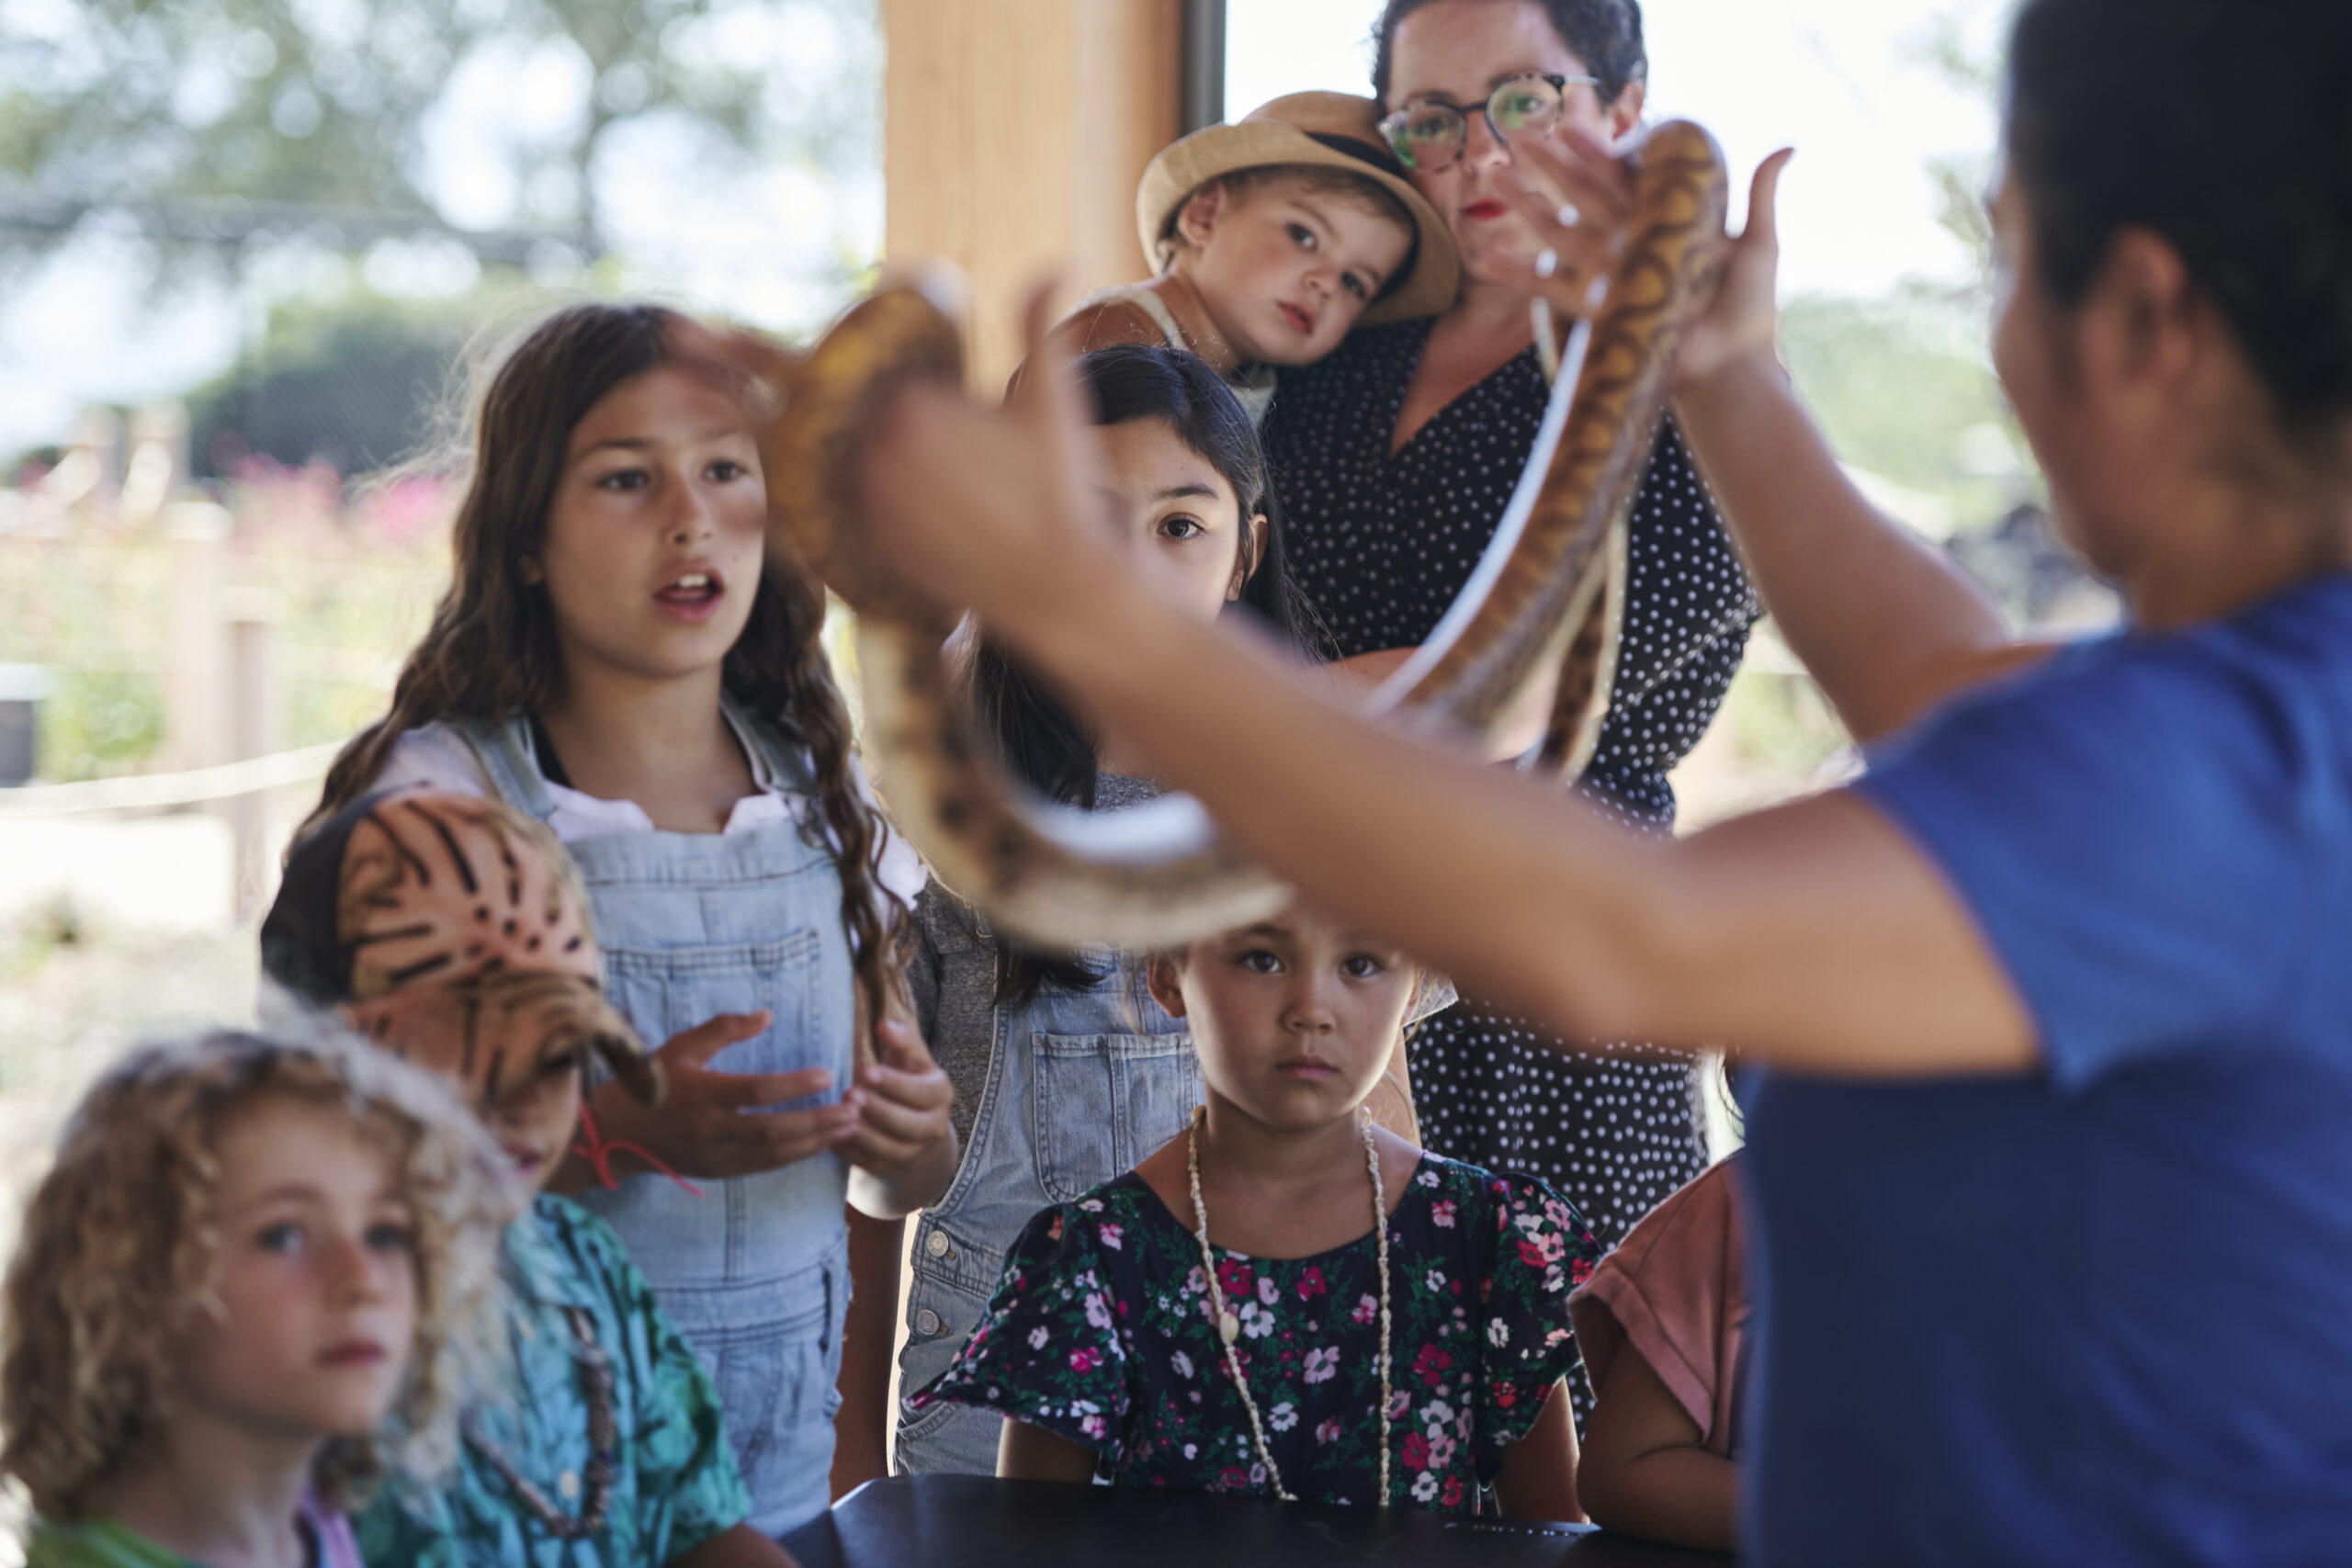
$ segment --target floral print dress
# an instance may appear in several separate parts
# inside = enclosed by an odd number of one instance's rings
[[[947,1372],[908,1402],[916,1412],[943,1400],[995,1409],[1095,1451],[1098,1477],[1120,1484],[1272,1495],[1246,1412],[1226,1369],[1197,1238],[1132,1172],[1034,1218],[1011,1251],[988,1318]],[[1424,1156],[1390,1220],[1392,1414],[1391,1504],[1476,1513],[1480,1488],[1496,1481],[1504,1450],[1532,1430],[1547,1393],[1577,1362],[1566,1299],[1589,1275],[1600,1251],[1576,1212],[1538,1179]],[[1379,1486],[1380,1300],[1376,1237],[1369,1233],[1342,1247],[1303,1258],[1265,1259],[1216,1248],[1218,1280],[1241,1325],[1237,1348],[1283,1483],[1302,1500],[1372,1505]]]

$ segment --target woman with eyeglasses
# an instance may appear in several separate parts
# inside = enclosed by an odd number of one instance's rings
[[[1636,0],[1390,0],[1377,25],[1374,88],[1387,117],[1382,128],[1417,188],[1451,227],[1462,260],[1462,290],[1442,316],[1358,332],[1319,365],[1285,372],[1263,439],[1294,532],[1298,577],[1354,669],[1385,677],[1431,633],[1491,539],[1532,445],[1549,391],[1533,346],[1529,268],[1548,243],[1512,207],[1512,144],[1604,145],[1630,132],[1641,117],[1647,67]],[[1537,1175],[1566,1192],[1608,1244],[1707,1165],[1691,1053],[1658,1050],[1567,1051],[1546,1032],[1465,1002],[1418,1032],[1409,1063],[1420,1128],[1433,1153]],[[1612,703],[1584,788],[1632,825],[1666,834],[1676,806],[1667,775],[1704,733],[1738,665],[1758,602],[1672,423],[1663,427],[1632,513],[1628,606]],[[1552,243],[1563,276],[1585,263],[1575,234]]]

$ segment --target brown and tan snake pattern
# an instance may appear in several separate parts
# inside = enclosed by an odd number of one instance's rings
[[[1285,902],[1289,891],[1220,834],[1194,803],[1181,797],[1100,818],[1047,805],[1007,776],[961,723],[942,648],[954,618],[901,591],[862,553],[846,459],[880,402],[909,377],[963,379],[962,329],[942,289],[917,282],[886,288],[854,308],[806,355],[778,355],[770,372],[784,407],[763,441],[775,550],[826,581],[856,612],[867,761],[894,814],[943,881],[1007,930],[1046,945],[1170,946],[1262,917]],[[1540,438],[1529,465],[1544,465],[1543,480],[1514,535],[1510,513],[1498,532],[1499,570],[1473,575],[1484,599],[1376,705],[1415,729],[1456,736],[1486,734],[1553,668],[1560,674],[1539,765],[1572,780],[1590,758],[1606,711],[1623,610],[1627,513],[1665,408],[1670,367],[1683,327],[1722,261],[1726,185],[1723,157],[1704,130],[1679,120],[1657,127],[1639,154],[1626,252],[1593,325],[1571,412],[1550,451]]]

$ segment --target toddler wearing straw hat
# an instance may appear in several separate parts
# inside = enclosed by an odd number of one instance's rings
[[[1329,354],[1354,327],[1434,314],[1451,305],[1459,274],[1451,237],[1384,142],[1374,101],[1340,93],[1307,91],[1274,99],[1236,122],[1204,129],[1165,148],[1148,167],[1136,193],[1139,238],[1159,276],[1091,295],[1055,329],[1057,343],[1073,355],[1122,343],[1164,344],[1199,355],[1233,384],[1254,422],[1261,422],[1272,398],[1274,368],[1311,364]]]

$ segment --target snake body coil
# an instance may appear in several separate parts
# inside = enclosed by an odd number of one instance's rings
[[[941,649],[954,620],[897,587],[863,552],[848,459],[881,400],[910,376],[963,379],[962,327],[941,290],[917,283],[887,288],[853,308],[812,350],[781,372],[783,411],[763,440],[774,549],[822,579],[856,611],[865,751],[893,812],[945,884],[1026,940],[1060,948],[1171,946],[1265,917],[1286,902],[1289,890],[1239,851],[1188,796],[1100,817],[1049,804],[1007,775],[960,718]],[[1373,701],[1401,722],[1439,734],[1487,734],[1554,668],[1559,678],[1538,765],[1572,781],[1590,758],[1607,707],[1623,613],[1628,513],[1663,414],[1671,365],[1684,326],[1721,264],[1727,181],[1721,154],[1704,130],[1679,120],[1657,127],[1639,152],[1625,254],[1598,311],[1576,386],[1561,389],[1491,547],[1437,635]]]

